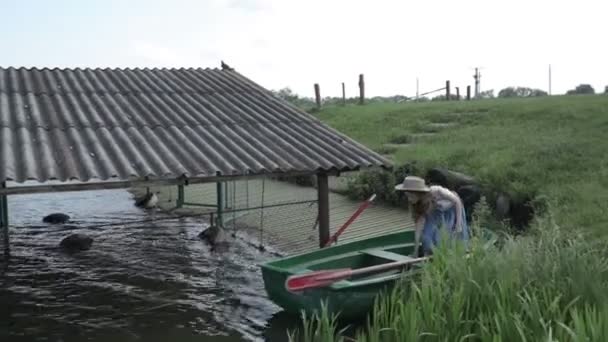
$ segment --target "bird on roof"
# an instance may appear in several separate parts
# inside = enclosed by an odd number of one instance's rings
[[[228,70],[232,71],[235,69],[231,67],[222,60],[221,63],[222,70]]]

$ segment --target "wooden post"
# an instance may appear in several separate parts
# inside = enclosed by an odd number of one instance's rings
[[[319,231],[319,237],[320,249],[326,244],[330,237],[329,216],[329,195],[328,178],[327,174],[323,173],[317,174],[318,190],[318,209]]]
[[[185,201],[185,197],[184,186],[182,185],[178,185],[178,195],[176,203],[176,207],[178,208],[182,208]]]
[[[221,181],[216,183],[217,201],[217,217],[218,225],[223,228],[223,213],[222,215],[224,202],[223,197],[223,189]]]
[[[345,88],[345,84],[346,83],[342,82],[342,99],[343,105],[346,105]]]
[[[224,201],[224,207],[222,208],[229,208],[229,199],[230,193],[228,187],[228,182],[225,182],[223,183],[224,187],[223,197]]]
[[[0,227],[3,233],[4,253],[7,258],[10,256],[10,244],[9,233],[8,210],[8,202],[7,197],[7,195],[0,196]],[[6,188],[6,183],[2,182],[0,185],[1,188]]]
[[[449,101],[450,99],[450,82],[448,79],[446,82],[446,100]]]
[[[362,105],[364,104],[365,94],[365,88],[364,75],[360,73],[359,78],[360,97],[360,104]]]
[[[470,100],[471,98],[471,87],[469,84],[467,87],[467,100]]]
[[[318,83],[315,83],[314,86],[315,93],[315,97],[317,109],[320,109],[321,107],[321,103],[320,88]]]
[[[455,87],[456,91],[456,96],[457,100],[460,100],[460,96],[459,87]]]

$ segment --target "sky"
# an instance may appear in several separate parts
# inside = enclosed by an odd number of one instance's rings
[[[474,67],[480,67],[482,91],[492,89],[496,93],[506,86],[524,86],[549,90],[549,64],[552,71],[552,94],[561,94],[581,83],[589,83],[600,93],[608,83],[608,40],[605,16],[608,11],[608,1],[604,0],[517,0],[505,1],[483,0],[349,1],[327,0],[202,0],[198,1],[84,0],[0,0],[0,66],[5,67],[219,67],[222,60],[244,75],[268,89],[288,87],[302,96],[314,97],[314,83],[320,83],[322,96],[341,96],[341,83],[345,81],[347,97],[358,95],[358,74],[365,74],[367,96],[416,95],[416,79],[421,93],[443,87],[447,79],[463,92],[467,85],[474,86]]]

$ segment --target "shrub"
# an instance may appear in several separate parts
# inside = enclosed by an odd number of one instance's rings
[[[403,207],[407,205],[407,197],[400,192],[394,190],[395,185],[401,182],[406,175],[412,175],[419,174],[420,170],[415,162],[399,166],[392,172],[379,169],[373,169],[360,172],[357,176],[350,178],[347,184],[347,189],[345,193],[350,199],[358,201],[367,199],[374,194],[378,195],[376,201],[385,203],[390,205]]]
[[[594,89],[591,85],[587,84],[579,84],[575,89],[567,91],[568,96],[569,95],[580,94],[595,94],[595,90]]]
[[[502,98],[519,97],[531,97],[546,96],[549,94],[544,91],[539,89],[535,89],[524,87],[509,87],[504,89],[503,89],[498,93],[498,97]]]

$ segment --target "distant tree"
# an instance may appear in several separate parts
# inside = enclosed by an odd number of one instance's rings
[[[445,101],[447,97],[446,96],[445,94],[442,94],[432,98],[431,101]],[[450,94],[450,100],[454,101],[457,100],[458,100],[458,98],[456,94]]]
[[[608,84],[605,88],[604,94],[608,94]]]
[[[508,87],[499,91],[498,96],[499,97],[501,98],[518,97],[518,95],[515,87]]]
[[[591,85],[587,84],[579,84],[575,89],[567,91],[568,96],[569,95],[580,94],[595,94],[595,90],[594,89]]]
[[[294,105],[303,109],[307,109],[315,106],[314,99],[310,98],[301,97],[292,91],[288,86],[277,91],[273,89],[271,92],[277,97],[289,102]]]
[[[276,96],[280,98],[290,102],[294,102],[298,100],[299,96],[292,91],[288,86],[277,91],[272,91]]]
[[[495,97],[494,94],[494,90],[492,89],[490,90],[484,91],[479,93],[479,98],[486,99],[490,99]]]
[[[499,92],[498,97],[504,98],[515,97],[529,97],[546,96],[549,94],[542,90],[538,89],[534,89],[526,87],[510,87],[503,89]]]

